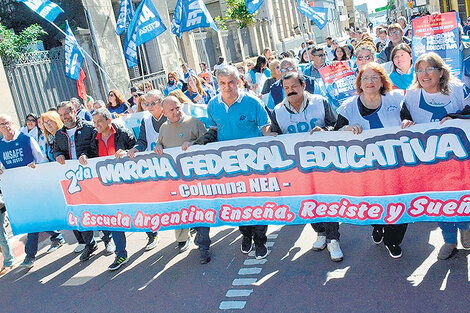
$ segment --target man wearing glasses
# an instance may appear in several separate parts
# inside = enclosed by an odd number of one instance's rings
[[[269,110],[273,110],[275,106],[283,101],[286,97],[286,95],[280,81],[273,83],[270,89],[269,96],[267,100],[267,107]],[[304,76],[306,84],[306,91],[312,94],[318,94],[323,96],[327,96],[323,85],[320,81],[308,76]],[[299,70],[297,64],[295,60],[290,58],[286,58],[281,61],[280,66],[280,71],[282,76],[288,73],[298,72]]]
[[[390,40],[386,46],[379,55],[377,59],[377,63],[385,63],[391,61],[390,56],[391,58],[391,53],[394,47],[401,43],[405,43],[411,46],[411,42],[408,38],[403,36],[403,30],[400,24],[396,23],[389,26],[387,30],[388,36]]]
[[[144,95],[145,100],[143,103],[143,109],[151,113],[151,116],[145,117],[141,123],[139,137],[135,146],[127,152],[127,156],[133,158],[136,152],[153,151],[156,146],[156,143],[158,138],[161,125],[167,121],[167,119],[163,114],[163,110],[162,105],[163,95],[159,90],[153,89]],[[159,239],[158,232],[147,232],[148,242],[145,248],[146,251],[152,250],[157,246]],[[126,155],[125,151],[119,150],[116,153],[117,157],[120,155]]]
[[[304,73],[304,75],[312,77],[316,79],[321,79],[321,76],[319,72],[319,69],[323,67],[327,64],[326,61],[326,55],[324,49],[319,47],[312,47],[311,49],[310,47],[311,64],[305,68]]]

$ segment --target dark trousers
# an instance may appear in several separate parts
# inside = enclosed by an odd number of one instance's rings
[[[94,235],[94,231],[83,231],[73,230],[73,232],[79,244],[84,244],[92,246],[95,245]],[[103,231],[104,236],[102,237],[103,242],[108,243],[111,239],[111,232],[109,231]]]
[[[239,226],[239,229],[243,236],[249,237],[252,238],[256,246],[262,245],[266,243],[267,239],[267,238],[266,234],[268,226],[266,225],[256,225],[252,226]]]
[[[399,245],[401,244],[407,229],[408,224],[406,223],[404,224],[382,225],[371,225],[375,228],[373,229],[382,230],[383,232],[383,241],[385,245]]]
[[[146,232],[147,235],[149,239],[152,239],[156,237],[158,233],[159,232]]]
[[[340,236],[339,229],[339,223],[337,222],[321,222],[317,223],[312,223],[311,225],[314,230],[319,234],[317,235],[324,235],[328,241],[335,240],[339,240]]]
[[[197,232],[194,241],[196,245],[198,245],[200,251],[206,250],[210,250],[209,249],[211,242],[209,234],[211,228],[207,227],[194,227],[194,228]]]
[[[126,239],[125,232],[117,231],[112,231],[112,237],[116,246],[115,253],[117,257],[122,257],[127,258],[126,241]]]
[[[36,255],[38,250],[39,236],[39,232],[35,233],[28,233],[25,246],[25,252],[28,258],[34,259]],[[47,231],[47,232],[50,236],[50,238],[51,242],[64,240],[63,239],[63,235],[58,231]]]

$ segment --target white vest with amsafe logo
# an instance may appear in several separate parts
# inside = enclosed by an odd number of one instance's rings
[[[145,151],[153,151],[156,146],[156,143],[158,139],[159,133],[155,131],[155,130],[153,126],[153,115],[148,116],[144,117],[145,129],[146,134],[147,146]]]
[[[392,127],[401,125],[401,120],[400,116],[401,106],[403,99],[403,91],[399,90],[392,90],[384,96],[382,96],[382,102],[380,107],[376,113],[376,117],[383,126],[384,127]],[[338,108],[337,112],[349,121],[349,125],[358,124],[362,127],[363,130],[367,130],[371,129],[369,121],[360,114],[358,101],[359,95],[351,97],[347,100]]]
[[[308,94],[308,103],[304,111],[297,113],[289,112],[283,103],[278,104],[274,109],[277,122],[283,134],[306,132],[310,131],[317,126],[323,127],[325,124],[325,111],[324,104],[325,98],[321,96]]]

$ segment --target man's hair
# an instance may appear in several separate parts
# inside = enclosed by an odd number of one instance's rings
[[[76,110],[75,109],[74,104],[70,101],[63,101],[61,102],[57,105],[57,110],[59,110],[61,108],[69,108],[71,112],[72,111]]]
[[[217,70],[217,78],[220,76],[234,76],[238,82],[239,77],[239,73],[237,68],[234,66],[230,65],[226,65]]]
[[[104,108],[100,108],[96,110],[95,110],[92,115],[95,116],[99,115],[103,117],[107,120],[112,120],[112,114],[110,113],[108,109]]]
[[[297,67],[297,65],[296,61],[292,58],[285,58],[281,60],[280,65],[281,69],[286,63],[293,65],[291,66]]]
[[[160,90],[156,89],[152,89],[144,95],[144,98],[147,99],[149,97],[155,97],[159,100],[162,101],[164,97],[163,93]]]
[[[289,79],[296,78],[298,79],[300,84],[303,85],[307,82],[306,81],[304,75],[300,73],[296,72],[288,72],[281,77],[281,86],[284,87],[284,81]]]

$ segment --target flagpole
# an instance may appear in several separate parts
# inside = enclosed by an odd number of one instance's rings
[[[200,26],[198,29],[199,29],[199,33],[202,45],[203,45],[203,49],[206,56],[207,66],[209,70],[210,73],[211,71],[211,67],[207,51],[206,47],[205,42],[202,37],[202,34]]]
[[[305,48],[307,52],[308,62],[311,63],[311,59],[310,54],[308,47],[308,45],[306,39],[304,26],[302,18],[300,14],[299,14],[300,26],[302,34],[303,39],[305,44]],[[301,58],[302,60],[302,56],[301,54]],[[298,12],[300,13],[302,12]]]
[[[144,76],[143,57],[143,47],[141,47],[144,45],[142,45],[138,47],[137,46],[140,56],[140,58],[139,58],[142,75],[142,80]]]
[[[119,90],[118,86],[115,83],[106,71],[95,61],[89,53],[84,50],[79,46],[80,50],[101,70],[110,81],[112,83],[116,90]],[[68,35],[54,23],[51,23],[56,29],[66,37]]]

